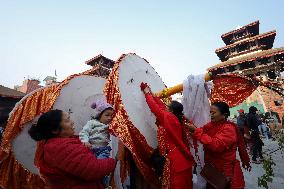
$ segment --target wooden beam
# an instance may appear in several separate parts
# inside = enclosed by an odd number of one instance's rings
[[[167,88],[160,92],[156,93],[156,97],[157,96],[161,98],[165,98],[168,97],[177,93],[179,93],[183,91],[183,84],[182,83],[175,86],[168,88]],[[211,80],[211,73],[206,73],[204,76],[205,81],[207,82]]]

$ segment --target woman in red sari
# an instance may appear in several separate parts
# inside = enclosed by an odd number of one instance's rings
[[[83,145],[77,136],[74,136],[74,130],[73,123],[70,119],[69,114],[60,110],[50,110],[50,111],[41,115],[36,125],[33,125],[29,131],[31,138],[37,141],[45,141],[39,164],[40,173],[43,178],[50,189],[104,189],[101,179],[114,171],[117,162],[111,158],[101,159],[97,159],[95,155],[93,155],[92,151]]]
[[[200,141],[204,146],[204,158],[205,164],[210,164],[223,174],[230,184],[229,188],[236,189],[240,189],[245,187],[245,183],[243,173],[240,165],[240,161],[236,159],[236,153],[238,149],[242,164],[245,169],[250,170],[250,161],[246,149],[243,138],[240,133],[238,129],[234,123],[227,121],[228,116],[230,115],[229,106],[224,102],[216,102],[211,105],[210,113],[211,115],[211,122],[210,122],[201,128],[191,128],[196,139]],[[207,189],[215,188],[208,183],[207,185]]]
[[[168,159],[168,164],[166,161],[163,174],[163,181],[168,180],[164,178],[169,176],[169,183],[167,184],[163,183],[163,188],[176,189],[192,189],[192,167],[194,163],[194,159],[190,152],[190,150],[183,139],[183,128],[182,124],[183,120],[183,106],[178,101],[174,101],[170,104],[168,109],[158,97],[154,97],[148,85],[143,83],[142,82],[141,88],[145,95],[146,101],[149,107],[156,117],[157,118],[159,150],[160,154]],[[166,174],[168,168],[169,175]]]

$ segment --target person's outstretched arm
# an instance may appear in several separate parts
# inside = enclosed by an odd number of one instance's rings
[[[166,106],[160,98],[156,96],[153,96],[155,101],[161,109],[166,110],[167,110],[167,107]]]
[[[166,109],[162,107],[158,104],[153,96],[153,94],[149,92],[145,94],[146,101],[149,107],[152,112],[156,117],[157,120],[161,125],[164,121],[164,116],[166,112]]]
[[[227,125],[223,126],[223,130],[219,132],[214,136],[212,137],[203,132],[203,128],[199,128],[195,129],[194,134],[194,135],[196,138],[198,140],[205,146],[209,149],[213,151],[219,152],[223,152],[224,150],[229,149],[236,141],[237,143],[237,137],[235,129],[235,126],[230,124],[225,124]]]

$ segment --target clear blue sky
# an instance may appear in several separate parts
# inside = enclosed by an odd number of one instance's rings
[[[220,38],[221,34],[256,20],[260,20],[260,32],[265,32],[276,28],[277,34],[274,47],[284,46],[284,28],[283,24],[284,12],[284,1],[266,0],[249,0],[200,1],[146,0],[142,1],[126,0],[114,1],[106,0],[94,1],[74,0],[23,1],[10,1],[0,0],[0,84],[11,87],[22,82],[23,78],[28,76],[43,79],[48,75],[53,75],[56,68],[60,81],[71,74],[85,70],[89,68],[83,62],[102,52],[106,56],[115,60],[123,53],[134,52],[148,60],[168,85],[173,85],[183,81],[190,74],[199,74],[205,72],[206,68],[220,62],[214,52],[216,48],[225,46]]]

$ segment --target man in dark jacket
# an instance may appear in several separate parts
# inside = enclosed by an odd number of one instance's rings
[[[253,154],[252,161],[255,163],[259,163],[261,162],[257,161],[257,157],[259,157],[263,161],[262,150],[263,143],[260,137],[260,133],[258,127],[261,123],[261,121],[258,117],[256,113],[257,112],[257,108],[253,106],[252,106],[249,108],[249,112],[247,116],[247,124],[251,132],[251,136],[253,144]]]
[[[262,123],[261,122],[256,113],[257,112],[257,108],[253,106],[252,105],[249,109],[249,112],[247,116],[247,124],[249,128],[251,131],[254,130],[258,130],[258,126]]]

